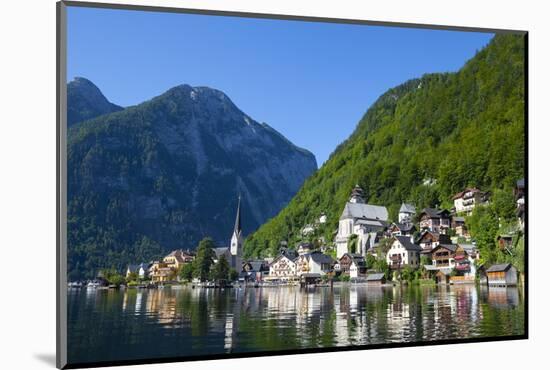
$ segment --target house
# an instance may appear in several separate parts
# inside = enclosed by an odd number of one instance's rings
[[[297,248],[297,251],[298,255],[302,255],[311,253],[314,248],[312,244],[310,243],[300,243]]]
[[[171,281],[175,280],[177,276],[177,272],[174,268],[170,267],[163,261],[154,261],[151,265],[149,269],[149,275],[153,283],[162,283]]]
[[[502,234],[497,237],[497,241],[498,247],[502,250],[510,251],[510,250],[513,246],[513,235],[507,234]]]
[[[251,260],[244,263],[242,269],[243,274],[244,272],[244,277],[246,281],[253,281],[258,282],[263,281],[265,277],[269,274],[270,269],[269,264],[262,260]]]
[[[453,244],[440,244],[431,251],[432,264],[436,269],[447,268],[455,269],[456,263],[455,256],[459,255],[464,256],[465,254],[464,250],[459,245]]]
[[[177,270],[186,263],[191,263],[194,259],[194,254],[188,250],[184,251],[180,249],[171,252],[163,258],[163,262],[169,267]]]
[[[359,254],[355,254],[345,253],[338,261],[338,265],[340,274],[344,276],[348,276],[357,278],[357,277],[366,273],[366,262],[364,257]],[[352,276],[351,269],[355,270],[354,271]]]
[[[312,274],[322,276],[327,274],[333,271],[333,267],[335,262],[331,257],[322,253],[318,251],[313,251],[313,252],[305,254],[300,255],[295,261],[296,265],[296,273],[298,277],[304,274]]]
[[[419,237],[416,242],[422,249],[423,253],[431,253],[431,251],[441,243],[446,244],[452,244],[451,239],[449,235],[431,231],[425,230]]]
[[[138,270],[138,266],[140,265],[131,264],[129,265],[128,265],[125,276],[126,276],[127,279],[131,274],[135,273],[137,276]]]
[[[390,236],[409,236],[413,235],[416,231],[417,230],[414,224],[412,223],[392,223],[388,230]]]
[[[450,226],[450,211],[443,209],[444,210],[429,208],[424,208],[421,212],[419,216],[420,222],[420,230],[427,230],[439,233],[445,232]]]
[[[412,223],[413,221],[414,216],[416,213],[416,209],[414,205],[407,203],[402,203],[398,215],[398,219],[399,223]]]
[[[517,270],[514,266],[509,263],[499,264],[493,265],[486,270],[487,277],[489,286],[513,286],[517,285]]]
[[[284,281],[293,280],[296,276],[296,269],[297,267],[294,258],[290,258],[286,253],[280,253],[269,265],[269,280],[280,280]]]
[[[451,222],[451,227],[455,232],[456,235],[464,237],[469,237],[469,235],[465,222],[465,218],[460,216],[453,216]]]
[[[370,273],[372,274],[368,274],[366,278],[367,285],[380,285],[385,284],[386,281],[384,273]]]
[[[228,261],[231,267],[237,271],[241,271],[242,267],[243,238],[242,232],[241,213],[240,206],[241,202],[241,198],[239,195],[236,216],[233,233],[231,239],[229,248],[215,248],[214,252],[216,253],[215,261],[216,263],[223,254]]]
[[[477,188],[466,188],[466,189],[454,195],[452,199],[457,213],[464,213],[470,215],[475,207],[485,202],[486,201],[485,194]]]
[[[339,259],[343,254],[352,252],[348,250],[348,241],[352,235],[357,235],[357,239],[356,252],[364,256],[369,248],[371,241],[378,232],[382,232],[387,226],[388,214],[386,207],[374,205],[366,204],[364,198],[362,190],[357,184],[352,192],[350,199],[345,205],[339,221],[339,226],[335,240],[337,255]]]
[[[365,257],[361,256],[360,257],[352,259],[351,265],[349,267],[349,275],[351,279],[355,279],[365,277],[367,270]]]
[[[526,195],[525,186],[525,179],[521,179],[517,181],[516,186],[514,190],[514,193],[516,201],[516,213],[520,227],[523,230],[525,226],[525,193]]]
[[[417,269],[420,265],[420,253],[422,249],[419,245],[413,243],[412,238],[407,236],[394,236],[392,240],[391,246],[386,255],[386,263],[393,269],[399,269],[407,266]]]

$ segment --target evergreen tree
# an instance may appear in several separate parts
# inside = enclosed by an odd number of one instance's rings
[[[214,250],[215,246],[213,240],[210,238],[203,238],[200,242],[197,248],[196,258],[193,263],[193,277],[198,279],[202,282],[207,280],[209,276],[211,267],[215,256]]]

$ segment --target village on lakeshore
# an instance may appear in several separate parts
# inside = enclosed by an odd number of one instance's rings
[[[414,204],[402,203],[396,220],[391,221],[386,206],[367,204],[362,187],[356,185],[344,206],[331,244],[321,238],[315,242],[303,241],[294,246],[281,244],[277,255],[261,259],[243,259],[243,243],[240,196],[237,208],[235,223],[229,247],[217,247],[210,238],[203,239],[196,250],[186,249],[175,249],[160,260],[128,265],[125,271],[103,270],[94,281],[68,283],[70,288],[116,288],[120,287],[157,288],[191,283],[193,287],[229,287],[297,285],[302,287],[321,286],[332,286],[334,282],[349,282],[368,285],[413,284],[478,284],[492,286],[514,286],[522,284],[522,272],[509,262],[487,264],[468,229],[466,220],[477,207],[486,207],[491,201],[490,194],[474,187],[467,188],[452,197],[452,209],[426,208],[418,210]],[[522,178],[511,191],[516,203],[517,222],[505,233],[496,236],[496,244],[503,255],[513,256],[514,248],[525,229],[525,184]],[[301,231],[304,239],[327,221],[327,214],[321,213],[315,223],[305,225]]]

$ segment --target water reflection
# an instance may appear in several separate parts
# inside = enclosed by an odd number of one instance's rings
[[[395,287],[346,285],[322,288],[300,289],[296,287],[286,287],[218,290],[189,288],[149,290],[91,290],[73,291],[69,292],[69,354],[71,362],[199,355],[233,352],[241,352],[398,342],[522,334],[524,329],[523,316],[523,298],[517,288],[481,288],[470,285],[457,286]]]

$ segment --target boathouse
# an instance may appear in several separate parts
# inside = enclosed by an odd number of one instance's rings
[[[513,286],[517,285],[517,269],[509,263],[493,265],[486,271],[489,286]]]
[[[366,279],[367,285],[381,285],[386,283],[385,274],[383,273],[372,273],[366,276],[368,277]]]

